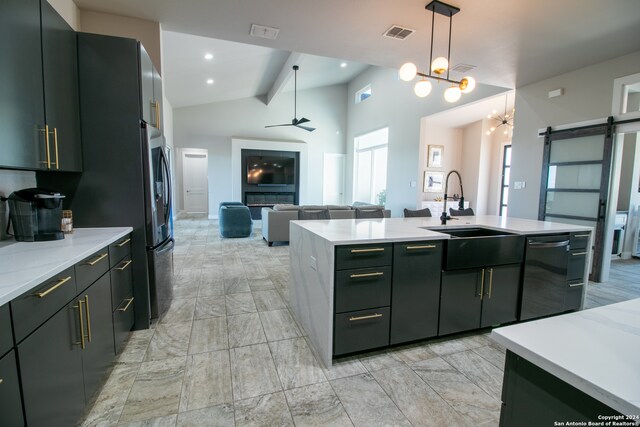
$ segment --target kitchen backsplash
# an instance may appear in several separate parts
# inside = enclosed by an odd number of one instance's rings
[[[36,177],[35,172],[29,171],[0,170],[0,196],[8,197],[12,192],[20,189],[36,187]],[[11,237],[6,234],[6,229],[9,215],[9,211],[7,202],[0,202],[0,241]]]

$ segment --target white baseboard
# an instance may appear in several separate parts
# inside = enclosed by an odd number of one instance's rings
[[[620,256],[621,259],[630,259],[632,257],[632,253],[630,252],[622,252]]]
[[[209,214],[208,217],[208,219],[212,220],[216,220],[218,219],[218,215],[216,214]]]

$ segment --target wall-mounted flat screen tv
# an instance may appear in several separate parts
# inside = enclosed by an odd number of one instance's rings
[[[295,184],[295,158],[258,156],[250,156],[246,158],[247,166],[247,184],[262,185],[284,185]]]

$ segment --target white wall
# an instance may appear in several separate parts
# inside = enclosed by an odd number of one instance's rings
[[[162,75],[161,44],[160,24],[157,22],[99,12],[84,10],[80,10],[80,25],[83,32],[132,38],[139,40],[145,48],[158,72]]]
[[[460,170],[462,151],[461,153],[463,131],[461,129],[439,126],[436,120],[432,120],[428,118],[422,118],[421,123],[419,153],[419,177],[417,183],[417,202],[415,207],[419,209],[422,208],[420,202],[424,200],[433,200],[437,197],[443,197],[443,192],[436,193],[422,191],[424,187],[424,172],[428,170],[431,171],[442,171],[445,175],[452,170]],[[429,168],[427,160],[428,150],[429,145],[443,145],[443,166],[440,168]],[[460,193],[460,189],[457,180],[453,179],[450,184],[449,194]],[[414,207],[407,204],[406,208],[414,209]]]
[[[76,5],[73,0],[47,0],[53,7],[63,18],[75,31],[81,31],[80,9]]]
[[[309,180],[306,203],[315,204],[322,204],[323,159],[324,153],[345,153],[346,115],[346,84],[315,89],[298,91],[298,118],[307,117],[312,121],[306,125],[317,128],[313,133],[291,127],[284,127],[264,129],[265,125],[287,123],[291,121],[293,114],[293,92],[280,93],[268,106],[259,98],[250,98],[174,109],[174,144],[175,148],[205,148],[209,150],[209,197],[210,213],[216,213],[218,204],[222,201],[233,200],[232,185],[232,139],[256,140],[276,142],[289,141],[307,144],[308,164],[301,164],[308,172]],[[181,188],[181,174],[176,172],[177,188]],[[178,207],[182,207],[182,196],[176,191]]]
[[[543,144],[542,139],[537,137],[537,130],[545,127],[566,124],[611,116],[614,79],[639,72],[640,68],[640,50],[638,52],[564,74],[529,85],[517,89],[515,106],[516,110],[512,146],[513,161],[510,185],[515,181],[526,181],[526,189],[518,190],[511,189],[509,204],[509,216],[537,219],[541,176]],[[548,91],[564,87],[565,95],[549,100]]]
[[[499,215],[500,211],[500,204],[502,177],[502,169],[504,153],[504,146],[511,143],[511,138],[510,134],[504,135],[501,127],[491,135],[491,148],[489,172],[489,181],[487,197],[487,203],[486,214],[491,215]]]
[[[383,127],[389,127],[389,142],[387,178],[387,208],[391,209],[392,216],[401,216],[404,207],[414,207],[416,202],[421,198],[424,160],[422,158],[420,138],[421,118],[502,92],[506,89],[479,84],[471,94],[463,95],[462,99],[454,104],[447,103],[442,96],[446,84],[435,84],[432,93],[426,98],[418,98],[413,91],[413,84],[401,81],[397,77],[397,70],[377,67],[371,67],[349,83],[348,90],[348,116],[346,183],[346,202],[352,201],[353,163],[353,138]],[[373,96],[358,104],[354,104],[355,93],[370,83]]]

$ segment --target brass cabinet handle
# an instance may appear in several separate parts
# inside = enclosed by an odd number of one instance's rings
[[[58,145],[58,140],[57,129],[58,128],[54,127],[53,136],[54,134],[54,143],[55,159],[55,163],[56,169],[59,169],[59,164]]]
[[[126,260],[121,267],[117,267],[116,270],[121,271],[125,270],[132,262],[132,260]]]
[[[0,383],[1,385],[4,381],[1,377],[0,379]]]
[[[39,298],[43,298],[64,284],[71,280],[71,276],[66,277],[60,280],[55,284],[46,290],[42,292],[31,294]]]
[[[160,105],[159,101],[157,101],[155,102],[156,108],[156,121],[157,127],[159,130],[161,125],[160,112]]]
[[[588,253],[586,252],[577,252],[575,253],[571,253],[572,256],[580,256],[585,255]]]
[[[126,312],[127,310],[134,300],[133,296],[132,298],[126,299],[123,301],[128,301],[124,308],[118,308],[117,311]]]
[[[349,321],[355,321],[364,320],[382,317],[384,315],[377,313],[375,313],[375,314],[363,316],[355,317],[351,317],[350,316]]]
[[[493,268],[490,268],[489,271],[489,290],[488,295],[489,299],[491,298],[492,294],[492,282]]]
[[[362,278],[369,277],[380,276],[384,275],[384,272],[374,272],[370,273],[351,274],[350,277],[351,278]]]
[[[44,161],[40,161],[40,163],[43,163],[47,165],[47,169],[50,169],[51,167],[50,151],[49,146],[49,127],[50,126],[46,125],[44,126],[46,127],[39,129],[39,131],[44,133],[45,135],[45,146],[46,160]]]
[[[407,246],[406,249],[409,250],[426,249],[430,249],[438,247],[435,245],[419,245],[417,246]]]
[[[156,114],[156,110],[154,101],[152,99],[150,102],[150,107],[152,110],[154,115]],[[157,122],[157,116],[155,120],[155,121],[151,124],[155,126],[155,122]]]
[[[87,324],[87,329],[88,335],[87,333],[88,342],[91,342],[92,339],[91,334],[91,323],[90,316],[89,299],[88,295],[85,295],[85,305],[87,320],[86,318]]]
[[[370,248],[368,249],[353,249],[352,248],[351,253],[361,253],[378,252],[382,252],[386,249],[384,248]]]
[[[481,297],[479,298],[482,299],[483,297],[484,288],[485,276],[485,271],[484,267],[481,271],[481,287],[480,292],[477,296]]]
[[[590,234],[576,234],[572,237],[579,238],[585,238],[590,236]]]
[[[569,287],[575,287],[582,286],[585,284],[583,283],[578,283],[576,284],[569,284]]]
[[[103,259],[108,256],[108,253],[106,253],[99,255],[97,258],[92,261],[85,263],[88,265],[93,266]]]
[[[78,308],[79,317],[80,329],[80,342],[75,343],[80,345],[82,350],[86,349],[85,348],[85,343],[84,322],[82,312],[82,306],[83,302],[80,298],[80,300],[78,300],[78,305],[74,305],[73,308]]]
[[[118,244],[117,243],[117,247],[122,247],[131,241],[131,240],[132,239],[128,238],[127,239]]]

